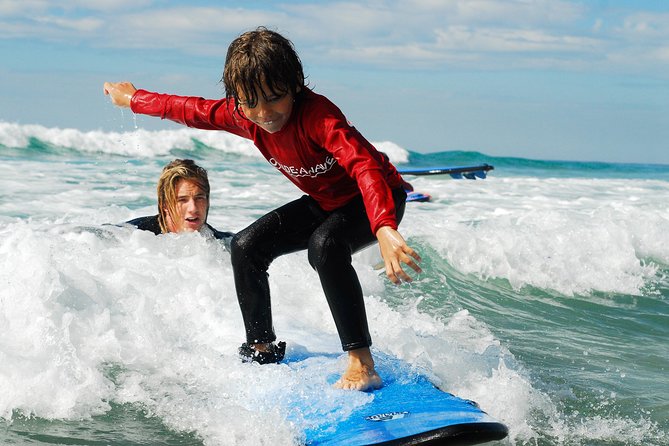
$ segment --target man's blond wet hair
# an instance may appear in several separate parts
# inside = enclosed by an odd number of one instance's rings
[[[197,165],[193,160],[187,159],[175,159],[165,166],[159,179],[157,186],[159,216],[158,219],[162,234],[169,232],[167,223],[168,215],[176,216],[179,215],[177,207],[177,199],[176,188],[179,181],[183,179],[195,182],[206,194],[207,202],[207,214],[209,207],[209,202],[210,188],[207,171],[203,168]]]

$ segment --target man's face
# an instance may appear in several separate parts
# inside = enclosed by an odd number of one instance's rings
[[[202,190],[196,182],[186,179],[180,179],[176,185],[176,208],[178,215],[174,216],[170,213],[169,209],[165,209],[167,218],[167,225],[170,232],[188,232],[199,231],[206,221],[209,205],[209,201],[204,190]]]

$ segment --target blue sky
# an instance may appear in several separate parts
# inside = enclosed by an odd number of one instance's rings
[[[374,141],[392,141],[411,151],[475,150],[494,156],[516,156],[538,159],[583,160],[669,164],[669,1],[470,0],[273,1],[65,0],[0,0],[0,121],[84,130],[131,131],[134,124],[147,129],[174,128],[173,124],[142,116],[129,125],[129,113],[114,108],[102,94],[103,81],[130,80],[140,89],[217,98],[223,94],[220,80],[227,46],[241,32],[263,25],[290,37],[299,52],[311,87],[332,99],[367,138]]]

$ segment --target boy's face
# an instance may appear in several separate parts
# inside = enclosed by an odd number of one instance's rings
[[[266,131],[270,133],[274,133],[280,131],[289,120],[292,110],[294,102],[293,95],[289,93],[283,94],[273,94],[263,81],[262,90],[256,88],[257,103],[250,105],[242,91],[238,91],[239,102],[239,106],[246,117]]]
[[[174,216],[166,208],[167,225],[170,232],[190,232],[199,231],[206,221],[209,205],[209,201],[206,194],[195,181],[184,179],[179,179],[176,184],[176,210],[178,215]]]

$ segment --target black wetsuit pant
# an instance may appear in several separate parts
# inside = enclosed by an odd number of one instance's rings
[[[307,249],[310,265],[317,271],[338,331],[344,352],[371,345],[371,337],[369,333],[362,291],[357,275],[351,264],[351,254],[377,241],[372,232],[361,196],[338,209],[329,212],[322,210],[315,200],[308,196],[304,196],[267,214],[234,236],[231,245],[231,257],[237,294],[245,326],[247,343],[268,343],[276,340],[272,320],[269,283],[267,271],[272,261],[282,255]],[[404,214],[406,194],[402,187],[392,190],[398,224]]]

